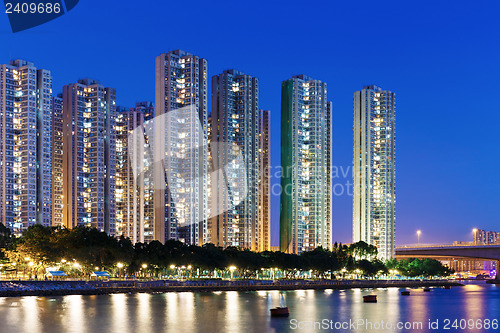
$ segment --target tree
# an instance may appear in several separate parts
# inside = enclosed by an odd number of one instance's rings
[[[367,243],[363,241],[359,241],[350,245],[348,251],[351,254],[357,259],[365,259],[372,260],[377,256],[378,252],[378,250],[376,246],[368,244]]]
[[[447,276],[453,273],[453,271],[444,266],[442,263],[437,260],[433,259],[406,259],[400,260],[392,259],[386,263],[387,269],[396,269],[402,276],[416,277],[420,276],[424,277],[439,276]]]
[[[1,223],[0,224],[0,259],[4,259],[4,251],[8,249],[10,247],[11,243],[11,237],[12,237],[10,229],[6,227]]]

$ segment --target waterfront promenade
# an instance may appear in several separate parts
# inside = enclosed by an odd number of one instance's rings
[[[139,280],[121,280],[119,281],[0,281],[0,297],[37,296],[80,295],[94,295],[118,293],[130,293],[145,292],[149,293],[162,292],[184,292],[235,291],[282,290],[315,289],[341,289],[364,288],[382,288],[395,287],[402,288],[406,287],[413,288],[426,287],[461,286],[461,284],[454,281],[444,280],[274,280],[233,280],[229,281],[223,280],[186,281],[166,280],[143,281]]]

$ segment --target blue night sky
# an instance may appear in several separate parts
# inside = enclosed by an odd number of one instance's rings
[[[54,78],[54,93],[60,92],[63,85],[84,77],[98,78],[105,85],[117,88],[118,105],[131,106],[137,101],[154,100],[154,58],[160,53],[181,48],[208,59],[210,77],[226,69],[235,68],[260,79],[260,107],[271,110],[272,165],[280,164],[280,85],[282,80],[302,73],[327,82],[329,99],[334,101],[335,165],[339,168],[350,168],[352,163],[352,94],[366,85],[374,84],[397,93],[397,244],[416,243],[416,229],[422,229],[421,243],[440,243],[472,239],[472,227],[500,231],[498,210],[500,198],[500,140],[497,133],[500,119],[500,38],[499,1],[333,1],[191,1],[184,7],[184,1],[112,1],[80,0],[80,4],[67,14],[51,22],[24,32],[11,34],[6,14],[0,14],[0,63],[7,63],[10,59],[23,58],[33,61],[37,67],[51,70]],[[345,193],[334,198],[334,241],[351,242],[351,198]],[[274,197],[272,203],[273,244],[278,245],[279,197]],[[352,180],[350,171],[348,176],[335,179],[339,185]]]

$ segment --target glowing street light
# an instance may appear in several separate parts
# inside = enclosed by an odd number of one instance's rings
[[[146,270],[148,266],[146,263],[143,263],[141,267],[142,267],[143,272],[141,273],[143,273],[143,277],[146,277]]]
[[[119,277],[121,277],[121,270],[123,267],[124,266],[123,263],[119,262],[118,264],[117,262],[117,266],[119,270]]]
[[[236,266],[230,266],[229,269],[231,273],[231,279],[233,279],[233,273],[235,269],[236,271]]]
[[[30,261],[28,264],[28,265],[30,268],[30,279],[32,275],[32,267],[34,266],[34,262]],[[29,261],[29,258],[28,259]]]

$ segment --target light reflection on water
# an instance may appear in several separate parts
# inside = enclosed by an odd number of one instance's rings
[[[243,292],[174,293],[156,294],[122,294],[95,296],[84,296],[0,298],[0,332],[62,332],[113,332],[128,333],[171,332],[299,332],[291,329],[290,320],[295,319],[299,322],[328,320],[343,321],[362,319],[373,322],[422,322],[425,330],[403,330],[399,332],[427,332],[428,320],[445,319],[500,319],[500,286],[481,284],[471,284],[463,287],[455,287],[450,290],[434,287],[430,293],[419,289],[411,289],[411,296],[401,296],[399,288],[378,289],[328,290],[300,290],[283,292],[273,291]],[[280,305],[280,294],[284,296],[291,313],[290,318],[269,318],[269,308]],[[378,294],[378,304],[363,303],[362,295]],[[379,332],[383,330],[335,330],[345,332]],[[475,329],[460,332],[495,332]],[[320,330],[309,328],[300,332],[320,332]]]

